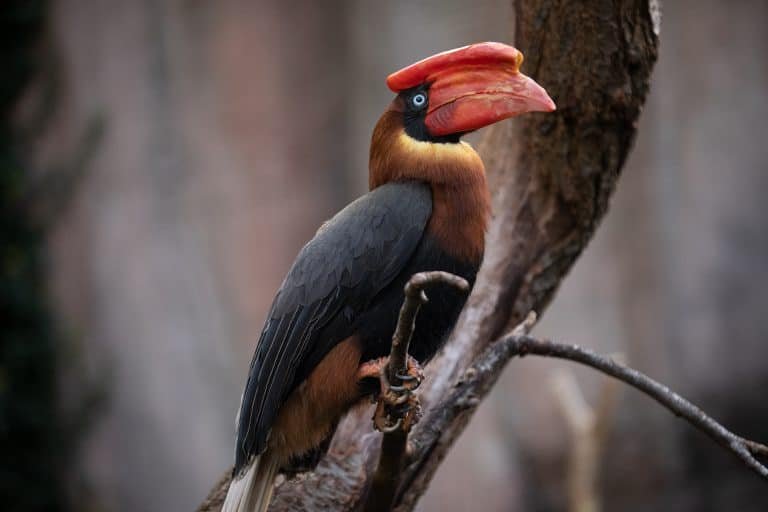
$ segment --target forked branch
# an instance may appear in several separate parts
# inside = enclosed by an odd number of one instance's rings
[[[438,407],[456,411],[446,405],[464,402],[470,397],[477,402],[488,392],[498,376],[499,371],[510,358],[533,355],[570,360],[586,365],[615,378],[641,391],[704,433],[738,458],[747,466],[768,481],[768,468],[756,456],[768,456],[768,446],[742,437],[730,431],[695,405],[667,387],[639,371],[624,365],[607,356],[601,355],[589,349],[577,345],[563,344],[531,337],[528,332],[536,319],[536,313],[530,312],[525,322],[510,334],[492,343],[484,352],[479,355],[466,373],[464,379],[452,394]],[[454,419],[448,415],[445,419],[447,425]],[[462,413],[458,410],[454,416]]]

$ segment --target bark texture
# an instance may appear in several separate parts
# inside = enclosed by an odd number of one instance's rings
[[[475,397],[454,404],[446,400],[475,357],[493,341],[521,321],[529,310],[541,311],[549,304],[559,284],[590,239],[605,212],[636,133],[636,123],[647,93],[650,74],[657,55],[659,16],[657,3],[645,0],[579,2],[532,0],[516,2],[515,44],[527,57],[522,70],[545,87],[559,107],[556,113],[530,115],[490,128],[480,146],[494,195],[494,218],[488,237],[485,262],[472,295],[451,340],[441,356],[429,365],[420,398],[426,414],[410,435],[416,451],[404,471],[395,509],[402,512],[413,509],[454,441],[468,423],[479,402]],[[378,434],[372,433],[369,409],[350,415],[341,425],[328,454],[315,471],[279,485],[270,510],[353,510],[360,505],[378,459]],[[221,500],[209,499],[201,510],[219,510]],[[225,478],[211,494],[221,496],[227,484]]]

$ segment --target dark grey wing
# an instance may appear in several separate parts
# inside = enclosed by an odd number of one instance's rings
[[[421,239],[432,210],[431,191],[427,185],[418,183],[394,183],[382,186],[353,202],[320,228],[314,238],[303,247],[276,296],[252,360],[237,422],[236,472],[243,468],[251,458],[264,450],[270,429],[281,406],[289,393],[307,376],[297,372],[297,368],[316,364],[333,346],[351,334],[351,319],[394,279],[405,266]],[[348,317],[350,321],[337,321],[329,325],[339,314]]]

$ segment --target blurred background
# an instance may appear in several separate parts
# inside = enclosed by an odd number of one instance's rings
[[[393,70],[438,51],[481,40],[512,41],[513,12],[509,0],[351,1],[69,0],[4,2],[2,17],[1,241],[2,351],[0,387],[3,458],[0,485],[8,510],[192,510],[232,460],[234,416],[252,352],[273,294],[297,252],[322,221],[366,190],[368,142],[373,125],[391,98],[383,79]],[[768,440],[768,147],[765,128],[768,117],[768,4],[764,0],[667,2],[664,6],[660,54],[636,143],[604,224],[567,279],[536,333],[614,353],[687,396],[739,434]],[[528,359],[513,362],[439,472],[419,510],[559,511],[567,509],[568,456],[575,432],[560,407],[556,383],[573,377],[601,424],[597,494],[605,510],[765,511],[768,488],[731,456],[640,394],[571,364]]]

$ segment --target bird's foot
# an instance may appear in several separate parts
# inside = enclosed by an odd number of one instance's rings
[[[390,432],[400,429],[407,433],[417,423],[421,416],[421,407],[418,398],[414,392],[423,381],[423,372],[417,361],[408,355],[406,374],[396,374],[397,384],[391,383],[388,377],[389,369],[387,364],[383,364],[379,372],[380,390],[376,411],[374,415],[374,426],[381,432]]]
[[[366,381],[374,380],[378,384],[377,389],[372,390],[371,393],[375,399],[384,391],[388,389],[400,394],[405,391],[415,391],[419,386],[424,378],[423,371],[418,363],[413,357],[409,355],[407,361],[407,370],[405,374],[397,374],[396,376],[401,383],[397,385],[391,385],[387,377],[389,357],[381,357],[364,363],[359,366],[356,376],[357,380],[366,389],[370,387]]]
[[[388,376],[389,371],[388,362],[384,366],[379,373],[379,378],[381,385],[382,392],[389,391],[394,393],[395,395],[404,396],[415,391],[420,385],[424,378],[423,370],[416,359],[409,355],[407,357],[407,368],[405,373],[396,373],[395,376],[399,384],[395,385],[389,381]],[[396,398],[392,397],[393,401]]]
[[[407,433],[420,420],[422,413],[420,402],[415,394],[409,394],[405,401],[393,407],[383,400],[378,400],[376,408],[373,418],[375,429],[384,433],[390,433],[399,430]]]

